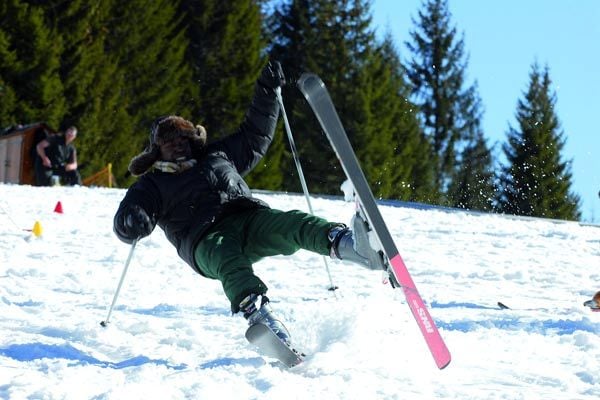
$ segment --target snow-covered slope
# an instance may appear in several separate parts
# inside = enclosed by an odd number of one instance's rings
[[[382,274],[350,264],[329,261],[333,282],[341,288],[334,293],[327,290],[329,282],[322,257],[303,251],[289,257],[277,256],[255,264],[256,273],[271,286],[269,293],[275,312],[284,319],[298,347],[308,354],[305,364],[288,371],[262,359],[244,339],[245,320],[232,315],[218,282],[201,278],[182,262],[159,229],[138,244],[108,328],[100,327],[115,292],[130,247],[118,241],[112,232],[112,217],[125,191],[117,189],[45,188],[0,184],[0,399],[102,399],[320,399],[597,399],[600,395],[600,313],[592,313],[581,304],[600,289],[600,227],[541,220],[517,220],[501,216],[381,206],[395,241],[454,358],[443,372],[436,369],[401,292],[382,284]],[[349,222],[353,206],[339,200],[314,198],[314,212],[331,220]],[[256,195],[278,209],[306,209],[303,196],[260,193]],[[23,229],[31,229],[38,220],[44,232],[39,239]],[[64,214],[52,212],[60,200]],[[499,310],[498,300],[512,309]]]

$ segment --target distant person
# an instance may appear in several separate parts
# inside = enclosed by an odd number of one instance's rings
[[[36,147],[37,155],[35,165],[36,182],[38,186],[48,186],[60,184],[65,185],[81,185],[81,178],[78,169],[76,150],[73,143],[77,135],[77,127],[71,126],[65,130],[64,134],[51,135],[39,142]]]

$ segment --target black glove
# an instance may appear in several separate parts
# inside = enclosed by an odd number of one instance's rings
[[[120,239],[128,243],[134,242],[133,240],[142,238],[148,236],[153,230],[154,224],[144,209],[139,206],[135,205],[133,206],[128,206],[116,215],[114,223],[114,231]]]
[[[278,61],[269,61],[263,69],[259,78],[258,79],[258,83],[266,87],[273,89],[285,85],[285,77],[281,65]]]

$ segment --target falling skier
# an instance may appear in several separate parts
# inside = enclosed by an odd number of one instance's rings
[[[114,217],[114,231],[119,239],[127,243],[150,235],[157,224],[162,228],[168,239],[176,248],[180,257],[202,276],[220,281],[234,313],[241,312],[250,326],[247,337],[253,341],[253,326],[264,325],[289,348],[291,344],[290,334],[282,323],[273,314],[266,295],[267,285],[254,274],[252,265],[264,257],[279,255],[291,255],[301,248],[336,259],[352,261],[371,269],[383,268],[382,254],[372,249],[364,232],[364,222],[355,217],[353,221],[359,229],[357,233],[340,223],[333,222],[296,210],[286,212],[269,208],[267,204],[253,197],[243,177],[254,168],[266,152],[273,138],[279,113],[276,90],[286,82],[279,62],[269,62],[257,80],[253,99],[243,121],[235,133],[207,145],[205,129],[178,116],[163,116],[155,120],[151,127],[149,148],[131,160],[129,171],[139,178],[128,190]],[[257,339],[256,344],[261,348],[264,343]],[[289,365],[302,361],[298,358]]]

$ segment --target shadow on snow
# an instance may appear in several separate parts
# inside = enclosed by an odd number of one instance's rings
[[[26,362],[44,359],[61,359],[77,361],[69,366],[90,365],[94,365],[104,368],[121,369],[129,367],[135,367],[147,364],[163,365],[170,369],[181,370],[188,368],[186,364],[173,365],[169,363],[165,360],[151,359],[145,356],[138,356],[119,362],[114,362],[102,361],[83,352],[68,344],[58,345],[54,345],[39,343],[30,343],[26,344],[15,344],[4,348],[0,348],[0,355],[8,357],[18,361]],[[260,357],[241,358],[223,357],[198,365],[202,369],[209,369],[232,366],[236,365],[240,366],[259,367],[266,364],[265,360]]]
[[[525,321],[516,317],[506,318],[484,320],[464,320],[448,322],[435,321],[440,329],[468,332],[476,330],[480,328],[487,329],[495,328],[512,331],[523,331],[542,334],[569,335],[579,331],[589,332],[597,334],[600,330],[596,325],[587,319],[575,321],[576,320],[556,320],[534,321]]]
[[[177,370],[181,370],[186,368],[185,364],[176,365],[170,364],[165,360],[159,360],[153,359],[143,356],[137,356],[117,363],[99,360],[79,350],[68,344],[58,345],[52,345],[40,343],[28,343],[26,344],[16,344],[4,348],[0,348],[0,354],[18,361],[33,361],[41,359],[62,359],[78,361],[72,365],[94,365],[105,368],[119,369],[147,364],[163,365],[169,368]]]
[[[430,304],[432,308],[461,308],[476,309],[495,310],[499,310],[500,308],[496,306],[496,307],[487,306],[471,303],[462,302],[458,302],[440,303],[434,301]]]

